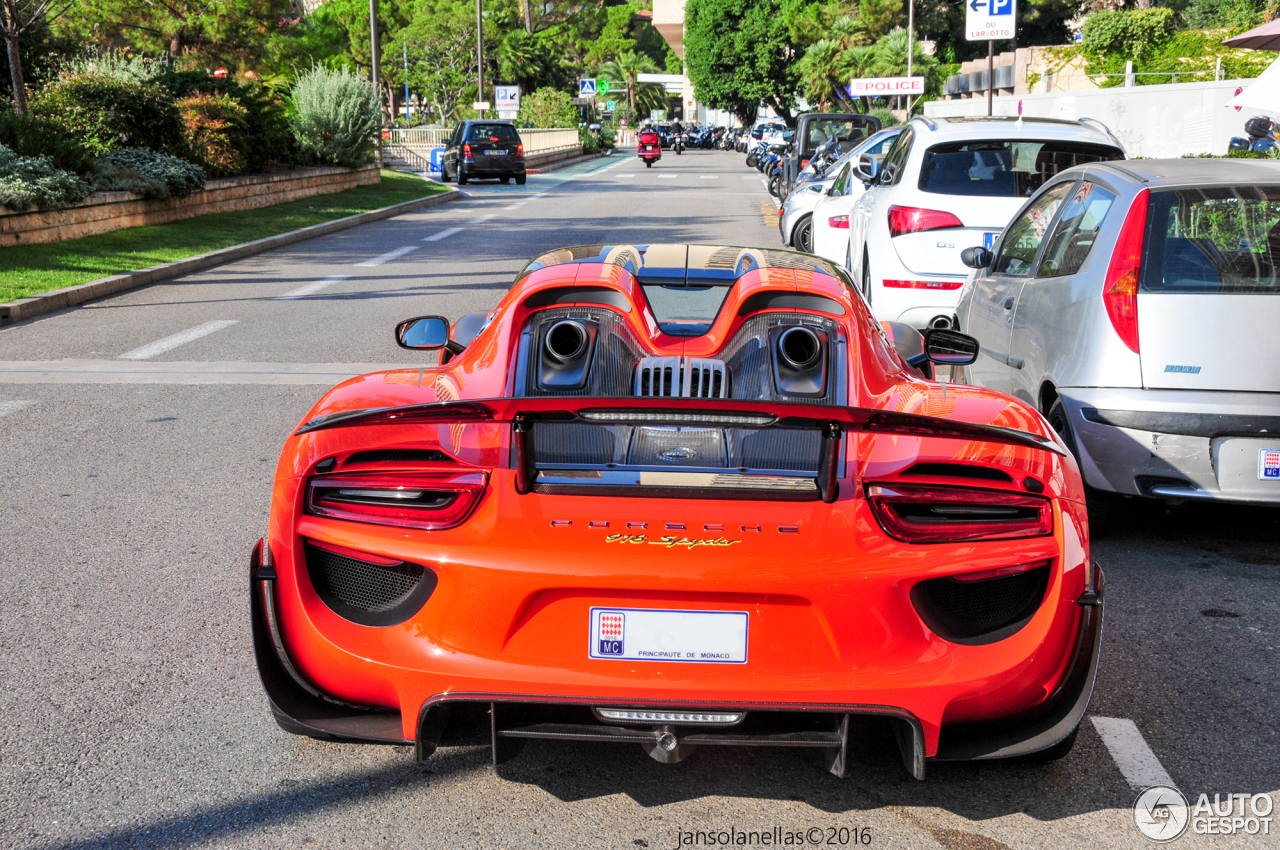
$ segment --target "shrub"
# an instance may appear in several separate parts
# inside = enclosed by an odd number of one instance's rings
[[[1152,54],[1175,31],[1175,13],[1169,8],[1148,8],[1125,11],[1100,11],[1088,16],[1082,29],[1081,51],[1088,59],[1095,60],[1104,57],[1117,57],[1125,59],[1142,59]]]
[[[144,147],[171,153],[179,153],[183,150],[182,121],[177,108],[166,90],[154,83],[144,83],[95,73],[64,76],[43,90],[33,103],[33,112],[58,121],[89,150],[99,154],[136,147]]]
[[[378,92],[372,83],[356,73],[346,69],[333,70],[317,65],[300,75],[293,88],[290,100],[293,111],[291,122],[299,148],[306,155],[323,164],[350,167],[357,167],[372,161],[375,137],[382,118]]]
[[[897,118],[890,109],[881,108],[879,109],[873,109],[870,114],[880,120],[882,128],[892,127],[900,123]]]
[[[222,176],[244,173],[246,166],[246,158],[240,149],[247,143],[247,110],[227,95],[196,94],[176,102],[184,121],[184,135],[190,157],[212,176]]]
[[[166,69],[154,76],[154,82],[164,87],[176,99],[184,99],[195,94],[225,95],[233,99],[246,110],[245,132],[232,139],[243,158],[248,171],[256,172],[264,170],[271,161],[287,161],[293,141],[284,102],[267,86],[254,81],[237,82],[233,80],[215,78],[204,71],[178,71]]]
[[[577,110],[572,106],[570,97],[567,93],[551,88],[540,88],[528,95],[522,96],[517,120],[521,126],[542,128],[565,127],[575,127],[578,123]]]
[[[8,148],[21,157],[49,157],[57,168],[68,171],[84,172],[92,165],[93,155],[57,120],[29,113],[21,114],[9,109],[0,108],[0,145]]]
[[[101,191],[130,191],[150,199],[185,198],[205,187],[205,173],[200,167],[185,160],[143,148],[135,148],[109,153],[99,158],[96,164],[95,187]]]
[[[93,194],[93,189],[84,181],[76,175],[56,167],[49,156],[20,156],[7,147],[0,146],[0,205],[18,211],[34,208],[42,210],[59,209],[82,201]]]
[[[167,68],[162,62],[141,56],[132,56],[122,51],[108,49],[101,53],[76,56],[68,60],[63,67],[60,76],[99,75],[125,81],[140,82],[147,82]]]

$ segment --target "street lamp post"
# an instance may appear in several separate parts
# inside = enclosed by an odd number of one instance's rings
[[[380,84],[379,50],[378,27],[378,0],[370,0],[371,56],[371,73],[372,81],[379,94],[379,100],[381,103]]]
[[[478,83],[477,96],[477,101],[483,101],[483,64],[484,58],[482,11],[482,0],[476,0],[477,38],[477,79]]]

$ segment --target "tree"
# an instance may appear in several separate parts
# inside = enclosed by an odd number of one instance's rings
[[[0,0],[0,31],[5,41],[7,62],[9,67],[11,88],[15,110],[20,113],[26,113],[27,101],[20,46],[22,35],[34,29],[44,28],[49,21],[55,20],[67,12],[75,0]]]
[[[604,77],[625,82],[628,96],[628,104],[631,110],[636,110],[636,95],[638,83],[638,76],[643,73],[656,73],[659,69],[648,56],[631,52],[626,52],[618,56],[616,60],[602,64],[597,71],[598,75]]]
[[[552,43],[540,34],[531,34],[523,29],[518,28],[509,32],[502,38],[497,51],[500,82],[519,84],[522,91],[531,92],[540,87],[563,87],[569,83],[572,73],[564,70]]]
[[[403,51],[409,58],[409,84],[430,106],[440,123],[447,123],[455,117],[459,104],[467,102],[467,94],[475,92],[476,57],[474,47],[476,39],[474,5],[468,0],[416,0],[408,24],[400,29],[385,48],[389,56],[401,56]],[[402,62],[387,62],[382,66],[397,88],[404,85],[404,71]]]
[[[522,97],[517,120],[524,126],[544,128],[557,127],[572,127],[577,125],[578,117],[568,93],[550,88],[542,88]]]
[[[767,104],[791,124],[799,75],[796,65],[798,50],[788,29],[782,0],[687,0],[684,42],[688,75],[700,100],[714,107],[730,110],[745,124],[753,122],[761,103]]]

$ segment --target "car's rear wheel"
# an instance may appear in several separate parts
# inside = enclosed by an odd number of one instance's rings
[[[1114,493],[1095,489],[1085,484],[1086,502],[1091,533],[1098,534],[1108,532],[1117,526],[1129,507],[1129,499]],[[1083,474],[1083,468],[1075,436],[1062,399],[1056,398],[1046,414],[1046,419],[1058,434],[1071,452]]]
[[[515,181],[517,185],[525,185],[527,179],[525,174],[520,174],[515,177]]]
[[[806,216],[797,224],[793,238],[793,244],[796,249],[803,252],[813,254],[813,223],[812,216]]]
[[[448,168],[446,165],[442,165],[441,170],[441,180],[444,184],[452,181],[452,177],[450,176]]]
[[[468,177],[465,171],[462,167],[459,167],[456,175],[458,185],[466,185],[468,182]]]

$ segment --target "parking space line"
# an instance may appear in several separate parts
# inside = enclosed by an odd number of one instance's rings
[[[15,413],[35,404],[35,400],[0,400],[0,417]]]
[[[356,264],[357,267],[375,267],[399,258],[418,249],[419,246],[412,245],[410,246],[404,246],[384,254]]]
[[[471,224],[477,224],[482,223],[489,220],[497,217],[497,213],[485,214],[487,215],[480,216],[472,220]]]
[[[279,296],[273,300],[295,300],[313,294],[334,284],[348,279],[348,275],[338,275],[304,285]]]
[[[508,211],[517,209],[525,204],[525,202],[518,202],[504,207],[502,209]]]
[[[463,227],[450,227],[426,237],[421,241],[432,242],[439,241],[458,233],[462,232]]]
[[[658,174],[659,179],[676,179],[677,175],[671,174]]]
[[[118,359],[129,360],[144,360],[161,354],[235,324],[238,320],[213,320],[161,339],[119,355]]]
[[[531,196],[530,195],[530,200],[541,198],[546,196],[548,194],[545,192],[540,192]]]
[[[712,180],[719,179],[719,175],[700,175],[700,179],[708,180]]]
[[[1133,721],[1129,719],[1091,716],[1091,721],[1127,783],[1135,791],[1158,785],[1177,787],[1149,746]]]

